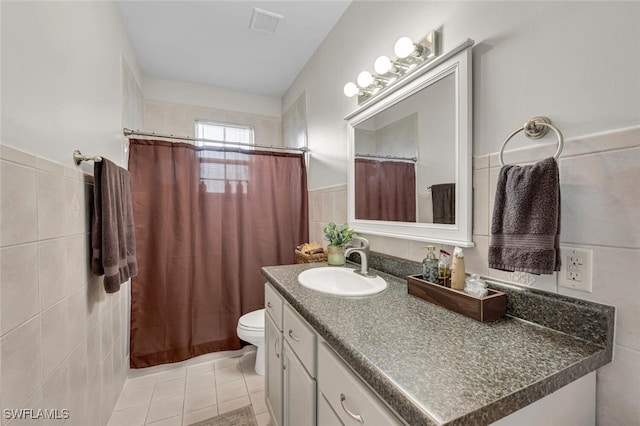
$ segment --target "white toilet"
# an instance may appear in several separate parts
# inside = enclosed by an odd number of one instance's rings
[[[237,334],[239,338],[257,347],[255,366],[255,372],[260,375],[265,375],[264,343],[265,337],[265,309],[255,310],[240,317],[237,328]]]

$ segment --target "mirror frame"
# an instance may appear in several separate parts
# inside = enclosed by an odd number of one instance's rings
[[[391,90],[384,92],[367,102],[345,117],[348,123],[348,221],[353,228],[360,233],[466,247],[473,247],[472,232],[472,75],[472,52],[473,40],[468,39],[451,51],[419,67],[409,76]],[[417,223],[355,219],[354,167],[355,145],[355,127],[377,113],[390,107],[451,74],[455,76],[455,89],[456,133],[455,137],[456,149],[455,167],[456,185],[456,224],[451,225],[428,223]]]

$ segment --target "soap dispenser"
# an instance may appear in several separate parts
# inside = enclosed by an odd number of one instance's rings
[[[427,248],[428,252],[422,263],[423,279],[429,282],[433,283],[437,283],[439,274],[438,261],[436,255],[434,251],[436,247],[432,245],[424,246],[422,248]]]

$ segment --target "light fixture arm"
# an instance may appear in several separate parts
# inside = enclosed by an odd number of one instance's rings
[[[376,75],[364,70],[357,77],[357,86],[353,83],[347,83],[344,88],[345,95],[351,97],[358,93],[358,104],[362,104],[395,84],[416,70],[421,65],[434,59],[438,54],[438,35],[437,31],[431,31],[416,44],[408,37],[400,37],[393,48],[398,58],[392,60],[385,56],[378,57],[374,64]]]

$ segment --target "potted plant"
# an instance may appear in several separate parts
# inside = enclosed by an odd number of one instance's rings
[[[324,226],[323,230],[324,232],[324,239],[330,242],[329,243],[327,253],[327,261],[329,265],[345,265],[345,255],[344,257],[345,246],[350,240],[356,236],[355,231],[349,227],[347,223],[339,226],[332,222]]]

